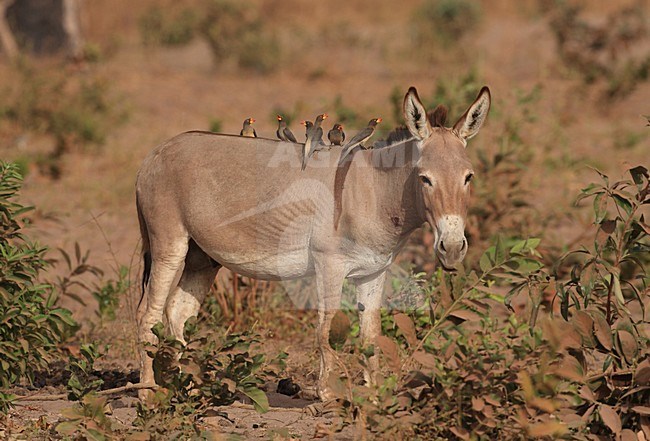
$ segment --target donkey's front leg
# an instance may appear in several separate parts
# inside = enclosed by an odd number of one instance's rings
[[[374,344],[376,339],[381,333],[381,320],[380,311],[384,284],[386,277],[386,271],[379,274],[362,279],[356,279],[357,297],[360,319],[360,335],[363,346]],[[364,370],[364,378],[367,384],[374,384],[374,375],[378,368],[378,360],[375,354],[368,361],[368,365]]]
[[[320,358],[320,370],[317,391],[321,400],[326,401],[336,398],[328,383],[332,369],[337,360],[337,355],[329,343],[329,337],[332,319],[340,307],[343,281],[345,276],[343,266],[334,259],[323,256],[319,258],[315,257],[316,280],[318,300],[319,318],[317,335]]]

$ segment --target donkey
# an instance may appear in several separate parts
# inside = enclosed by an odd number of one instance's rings
[[[320,358],[320,371],[317,390],[322,401],[334,398],[327,381],[337,359],[328,342],[332,318],[340,306],[344,278],[356,285],[362,342],[371,345],[380,334],[380,309],[387,270],[414,230],[429,222],[435,234],[434,254],[445,269],[452,268],[464,259],[467,249],[464,229],[473,171],[466,152],[467,140],[476,135],[487,116],[491,101],[489,89],[484,86],[473,103],[451,128],[431,123],[414,87],[404,97],[403,112],[408,131],[405,139],[380,149],[356,151],[339,167],[340,149],[318,152],[305,171],[301,171],[302,144],[259,138],[249,138],[195,131],[183,133],[159,145],[145,159],[136,178],[136,203],[142,238],[144,263],[143,294],[138,310],[139,344],[156,341],[151,327],[164,318],[174,336],[182,341],[185,320],[196,315],[221,266],[239,274],[263,280],[286,280],[315,276],[318,310],[317,342]],[[154,384],[152,361],[141,348],[141,383]],[[374,358],[364,376],[369,383],[378,362]]]

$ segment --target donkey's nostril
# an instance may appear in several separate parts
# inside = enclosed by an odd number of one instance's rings
[[[464,251],[467,247],[468,246],[466,238],[463,238],[462,246],[461,247],[461,251]]]
[[[440,248],[442,252],[446,252],[447,251],[444,245],[444,243],[441,239],[440,244]]]

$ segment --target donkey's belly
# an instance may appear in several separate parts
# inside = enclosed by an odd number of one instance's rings
[[[310,260],[307,249],[303,250],[256,258],[248,260],[244,260],[222,256],[220,260],[215,259],[223,266],[239,274],[249,277],[264,280],[282,280],[295,279],[308,276],[313,275],[314,271],[313,264]]]

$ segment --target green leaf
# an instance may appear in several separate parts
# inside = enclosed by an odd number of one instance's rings
[[[107,436],[95,429],[89,428],[87,430],[87,434],[90,435],[89,438],[90,441],[104,441],[108,440]]]
[[[77,323],[73,319],[70,310],[60,308],[55,310],[51,311],[51,314],[56,317],[57,317],[64,323],[70,327],[76,327]]]
[[[494,257],[495,248],[492,246],[487,249],[483,254],[480,259],[479,264],[481,269],[483,273],[489,272],[494,266]]]
[[[161,322],[157,322],[151,329],[153,334],[159,339],[163,339],[164,337],[164,324]]]
[[[605,217],[607,213],[607,199],[605,193],[599,193],[594,199],[593,207],[594,205],[595,223],[600,224]]]
[[[619,194],[612,194],[613,198],[616,204],[620,207],[629,215],[630,215],[633,209],[631,202],[626,198]]]
[[[514,244],[510,250],[510,254],[521,254],[530,251],[535,250],[542,240],[538,238],[529,238],[527,239],[518,241]]]
[[[516,258],[511,260],[509,266],[511,266],[512,270],[520,274],[525,275],[535,272],[541,269],[544,265],[543,263],[531,258]]]
[[[613,291],[617,300],[619,304],[619,305],[623,306],[625,305],[625,301],[621,288],[619,276],[615,274],[612,274],[613,284]]]
[[[506,258],[505,246],[501,237],[502,236],[497,236],[495,247],[495,251],[494,260],[496,266],[500,265],[505,262]]]
[[[56,431],[61,434],[64,435],[71,436],[76,433],[77,430],[79,426],[78,425],[76,421],[66,421],[59,423],[56,427]]]
[[[240,390],[241,392],[252,400],[255,410],[259,413],[264,413],[269,410],[269,406],[268,399],[265,393],[257,387],[248,386]]]
[[[586,187],[582,189],[581,190],[581,194],[585,196],[585,197],[592,196],[595,192],[596,191],[593,191],[597,189],[602,191],[603,187],[599,184],[591,183]]]

